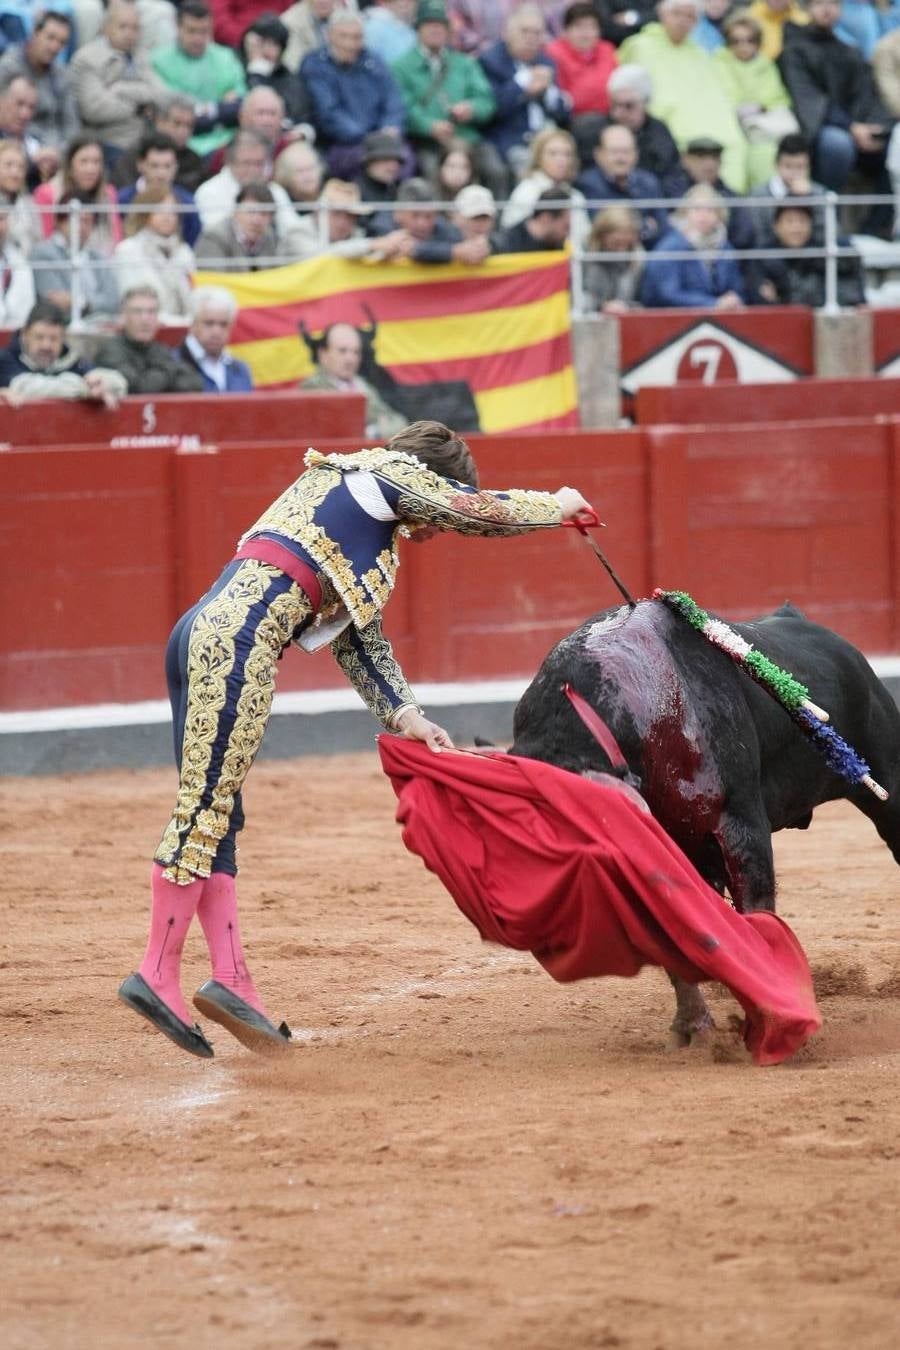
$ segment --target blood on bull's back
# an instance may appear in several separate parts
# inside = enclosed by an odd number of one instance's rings
[[[880,803],[862,788],[853,788],[834,774],[786,712],[725,655],[662,603],[648,601],[595,616],[553,648],[516,709],[512,753],[535,757],[577,772],[610,769],[606,755],[574,711],[563,691],[567,682],[591,703],[612,731],[653,812],[712,884],[727,887],[740,908],[772,907],[775,899],[770,834],[781,828],[807,825],[815,805],[845,795],[870,816],[900,863],[900,712],[861,654],[833,632],[810,622],[789,605],[753,623],[733,625],[746,639],[809,686],[814,700],[829,711],[835,728],[871,763],[873,775],[892,793],[888,803]]]

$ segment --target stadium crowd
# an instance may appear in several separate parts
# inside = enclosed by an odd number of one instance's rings
[[[563,4],[556,0],[298,0],[47,0],[0,0],[0,326],[18,331],[0,362],[0,398],[83,397],[113,401],[126,392],[249,389],[251,373],[226,351],[235,305],[227,289],[191,286],[194,271],[249,272],[318,256],[480,265],[492,254],[575,247],[589,309],[615,313],[637,306],[685,306],[727,310],[746,304],[825,303],[824,217],[813,199],[827,190],[896,196],[900,180],[900,0],[750,0],[637,0]],[[358,352],[349,332],[338,332],[319,352],[318,387],[359,387]],[[893,201],[855,211],[854,232],[890,243],[896,231]],[[865,300],[861,261],[848,246],[838,264],[838,301],[849,306]],[[94,365],[85,368],[66,344],[70,320],[101,338]],[[156,340],[161,323],[189,326],[177,351]],[[792,256],[742,258],[744,250],[790,250]],[[372,426],[384,418],[373,401]]]

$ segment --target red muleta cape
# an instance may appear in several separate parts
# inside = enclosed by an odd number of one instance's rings
[[[554,979],[563,982],[604,975],[633,976],[646,964],[658,965],[694,984],[707,979],[726,984],[745,1011],[744,1040],[758,1065],[778,1063],[796,1051],[821,1025],[806,956],[787,924],[771,913],[739,914],[705,882],[661,826],[620,790],[538,761],[496,753],[432,752],[422,743],[383,734],[378,741],[382,763],[399,799],[397,814],[405,845],[436,874],[485,940],[532,953]]]

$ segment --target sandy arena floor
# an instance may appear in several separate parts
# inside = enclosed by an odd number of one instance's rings
[[[672,1007],[663,974],[559,987],[528,957],[484,946],[439,885],[401,845],[392,792],[373,754],[257,765],[249,781],[242,881],[244,931],[252,966],[273,1010],[293,1024],[299,1045],[277,1061],[256,1059],[214,1026],[215,1061],[192,1060],[115,1001],[116,985],[142,954],[149,857],[170,808],[174,774],[160,770],[0,782],[3,1079],[0,1172],[0,1339],[6,1350],[53,1348],[429,1350],[470,1347],[504,1350],[707,1350],[893,1350],[900,1338],[900,874],[868,823],[844,804],[821,809],[811,832],[777,836],[782,914],[793,923],[814,965],[825,1030],[789,1065],[761,1071],[729,1043],[671,1055],[663,1050]],[[199,928],[187,947],[186,989],[206,978]],[[723,1023],[735,1005],[714,991],[711,1003]]]

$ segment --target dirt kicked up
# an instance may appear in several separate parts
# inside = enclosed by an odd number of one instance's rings
[[[214,1061],[192,1060],[115,1001],[116,986],[143,953],[150,856],[172,804],[173,771],[0,781],[2,1112],[0,1163],[0,1339],[8,1350],[190,1346],[194,1350],[382,1350],[585,1350],[627,1346],[640,1350],[886,1350],[899,1342],[900,1275],[900,873],[868,823],[844,803],[820,809],[810,832],[776,835],[781,910],[807,947],[825,1028],[797,1058],[777,1069],[756,1069],[725,1031],[702,1050],[665,1053],[671,999],[663,974],[558,987],[528,956],[484,946],[433,877],[402,849],[393,794],[372,754],[257,765],[249,780],[240,884],[247,955],[272,1012],[292,1024],[298,1044],[277,1060],[255,1058],[213,1025]],[[199,927],[186,948],[186,990],[207,978]],[[736,1005],[714,989],[711,1007],[724,1028]]]

